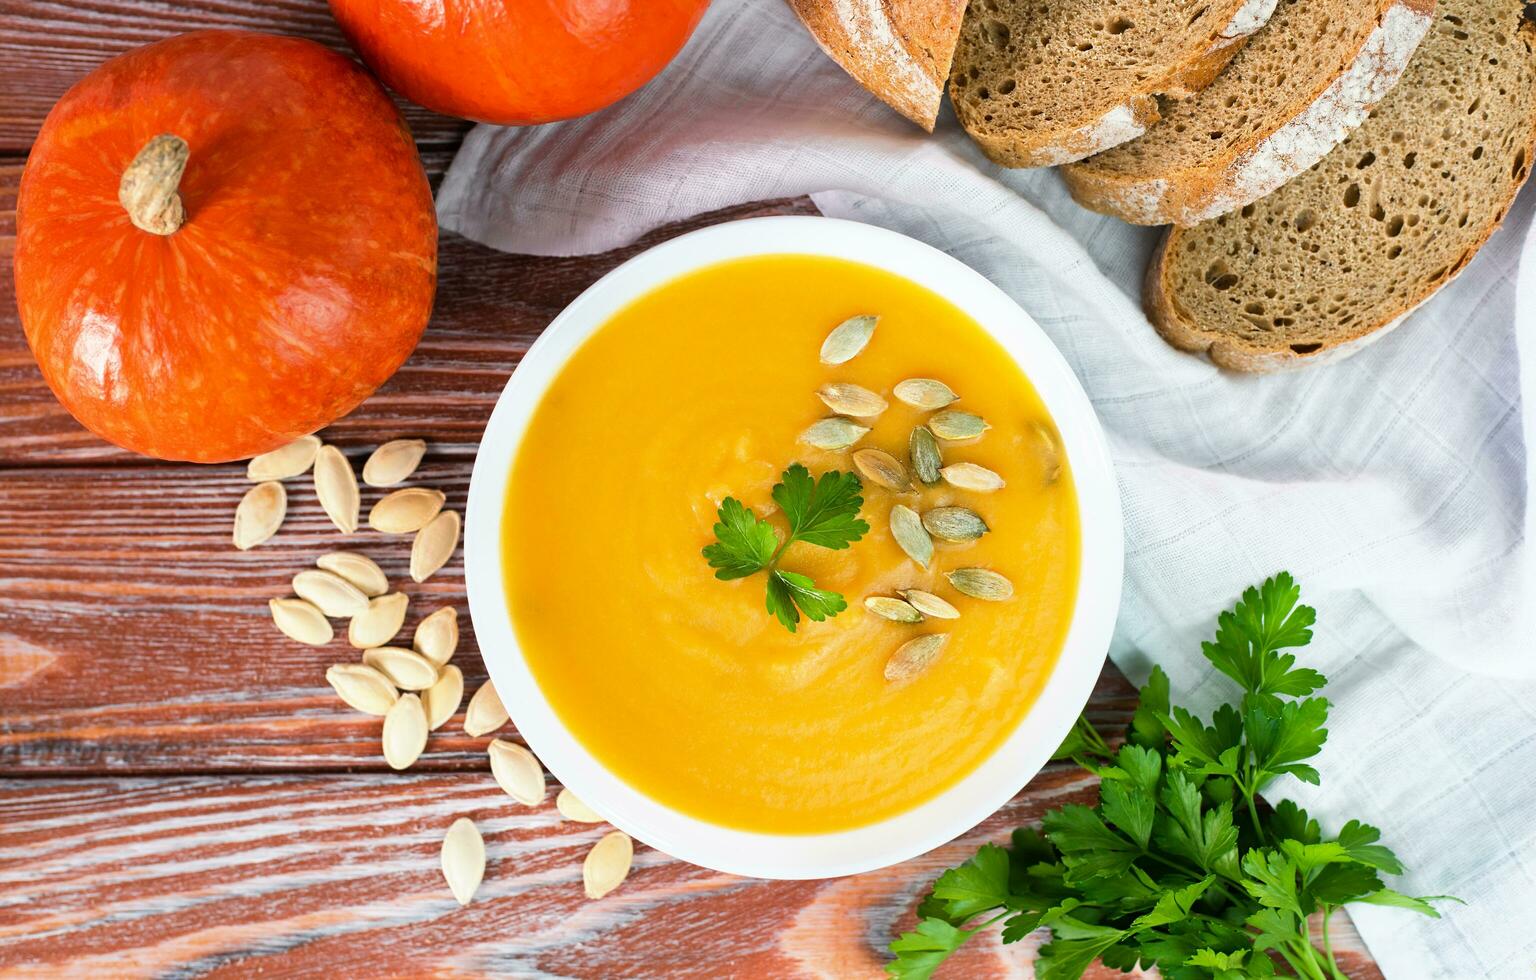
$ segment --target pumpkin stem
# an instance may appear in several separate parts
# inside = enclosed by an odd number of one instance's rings
[[[120,181],[118,197],[133,224],[140,229],[157,235],[168,236],[177,231],[187,219],[178,186],[188,160],[189,152],[188,144],[176,135],[162,134],[154,137],[144,146],[124,172]]]

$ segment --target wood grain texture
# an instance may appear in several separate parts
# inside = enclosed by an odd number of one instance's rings
[[[581,857],[607,828],[561,821],[553,806],[554,786],[540,808],[514,804],[485,774],[224,777],[0,781],[0,975],[78,977],[374,976],[395,975],[641,978],[822,978],[876,980],[890,939],[913,925],[915,905],[934,874],[1055,805],[1093,800],[1093,782],[1072,768],[1052,767],[1035,780],[1029,792],[956,841],[901,865],[852,878],[804,882],[753,881],[707,871],[639,846],[632,875],[618,891],[593,904],[581,896]],[[475,902],[461,910],[450,895],[439,871],[439,847],[448,825],[461,815],[473,818],[487,840],[488,869]],[[1026,977],[1040,936],[1004,948],[993,931],[974,940],[937,975],[944,979]],[[1335,922],[1341,964],[1355,980],[1380,980],[1346,923]],[[1092,980],[1125,976],[1096,967]]]

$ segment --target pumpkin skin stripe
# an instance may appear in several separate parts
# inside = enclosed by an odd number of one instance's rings
[[[323,427],[355,407],[393,374],[414,349],[430,315],[435,288],[437,227],[431,192],[408,129],[380,85],[352,61],[308,40],[240,31],[198,31],[134,49],[103,64],[73,87],[50,112],[30,155],[18,192],[15,282],[23,329],[46,380],[63,405],[88,429],[124,448],[159,458],[212,462],[249,458]],[[188,143],[189,158],[178,188],[186,213],[185,223],[164,237],[134,227],[117,196],[123,172],[153,136],[171,133]]]

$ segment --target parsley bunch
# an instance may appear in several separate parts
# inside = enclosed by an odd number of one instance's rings
[[[1167,675],[1154,668],[1121,748],[1114,751],[1084,717],[1057,752],[1101,778],[1100,801],[1096,807],[1070,805],[1045,813],[1041,829],[1018,828],[1008,848],[987,844],[968,862],[942,873],[919,908],[919,925],[893,942],[892,977],[923,980],[971,935],[1001,920],[1005,944],[1046,926],[1053,936],[1040,950],[1036,970],[1040,980],[1079,978],[1095,959],[1122,970],[1155,964],[1169,980],[1294,976],[1317,980],[1344,980],[1331,951],[1327,924],[1333,910],[1352,901],[1402,907],[1438,918],[1429,901],[1387,888],[1381,878],[1404,870],[1375,828],[1352,820],[1326,840],[1318,823],[1288,800],[1268,808],[1258,797],[1278,776],[1288,774],[1316,785],[1319,773],[1306,763],[1324,744],[1329,703],[1313,695],[1326,680],[1282,650],[1308,644],[1315,615],[1289,574],[1283,573],[1245,592],[1234,610],[1220,615],[1215,641],[1202,644],[1205,658],[1243,688],[1239,701],[1218,707],[1209,724],[1185,708],[1171,706]],[[1309,916],[1321,913],[1321,951],[1314,946]]]
[[[713,527],[717,541],[702,550],[717,579],[732,581],[768,569],[766,608],[792,633],[803,615],[819,622],[847,608],[845,597],[835,592],[817,589],[811,577],[777,568],[779,559],[790,544],[800,541],[835,550],[845,549],[868,533],[870,525],[857,517],[863,502],[861,480],[852,473],[829,471],[815,481],[803,465],[796,463],[786,469],[770,493],[788,521],[789,535],[781,543],[775,528],[733,497],[727,497],[717,510],[719,522]]]

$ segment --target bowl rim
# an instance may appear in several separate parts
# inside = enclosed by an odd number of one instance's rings
[[[925,853],[967,831],[999,809],[1043,768],[1086,704],[1105,662],[1119,605],[1124,557],[1121,505],[1106,439],[1089,399],[1064,358],[1033,319],[997,286],[962,262],[922,242],[875,225],[817,216],[767,216],[724,222],[681,235],[633,256],[588,287],[546,326],[510,377],[490,416],[474,462],[466,510],[465,575],[471,618],[487,670],[520,735],[553,775],[616,828],[666,854],[709,869],[757,878],[810,879],[840,876],[886,867]],[[1078,592],[1063,649],[1034,704],[1001,745],[966,777],[921,805],[872,824],[830,833],[781,835],[736,829],[706,822],[667,807],[617,778],[586,750],[545,699],[519,647],[505,595],[501,551],[502,513],[512,466],[528,423],[551,382],[582,343],[632,300],[687,273],[731,259],[772,254],[806,254],[856,261],[905,277],[937,293],[967,313],[1002,346],[1031,381],[1054,421],[1072,466],[1082,528]]]

